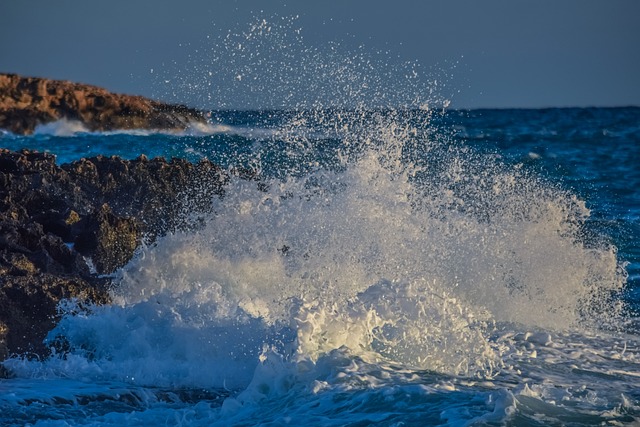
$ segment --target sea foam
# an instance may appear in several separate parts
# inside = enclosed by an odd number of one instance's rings
[[[57,352],[43,363],[14,358],[4,364],[20,377],[71,378],[89,382],[111,381],[158,392],[162,387],[218,390],[225,395],[222,403],[206,401],[168,413],[187,424],[207,425],[260,422],[330,425],[391,420],[398,413],[399,421],[416,424],[506,422],[522,404],[534,415],[539,407],[568,398],[571,405],[597,399],[582,388],[585,379],[633,376],[629,364],[637,363],[638,346],[607,348],[612,341],[594,339],[585,331],[618,325],[622,310],[616,297],[627,277],[613,245],[590,232],[588,206],[574,194],[534,175],[522,164],[509,164],[497,153],[474,150],[432,123],[445,101],[430,102],[428,89],[412,81],[400,91],[379,84],[388,81],[406,83],[410,72],[395,80],[384,66],[360,53],[343,57],[294,43],[284,52],[302,52],[303,72],[286,68],[282,86],[273,83],[272,73],[282,60],[282,38],[266,22],[258,21],[250,32],[226,37],[221,46],[227,55],[216,63],[224,78],[237,78],[254,93],[288,100],[305,93],[295,88],[312,80],[311,97],[263,133],[253,134],[245,153],[257,179],[230,178],[223,197],[211,198],[209,215],[184,212],[184,227],[140,248],[134,258],[115,275],[111,306],[87,307],[70,302],[60,307],[62,319],[48,337]],[[166,415],[162,406],[143,411],[106,414],[105,424],[149,423]],[[602,380],[599,389],[609,397],[630,389],[628,381],[610,385]],[[622,360],[620,375],[601,360]],[[231,102],[235,93],[220,93],[221,102]],[[246,66],[266,58],[262,68]],[[321,81],[307,78],[322,71]],[[373,96],[380,104],[365,102]]]
[[[421,121],[398,124],[394,115],[375,118],[376,131],[362,126],[344,129],[347,151],[333,150],[327,167],[310,166],[312,173],[257,181],[235,178],[227,185],[225,197],[212,199],[210,216],[194,218],[192,228],[167,235],[140,249],[134,259],[117,273],[112,305],[81,310],[72,305],[49,339],[63,341],[71,353],[54,365],[60,373],[77,368],[77,356],[86,360],[88,372],[140,385],[193,386],[236,390],[255,389],[256,367],[282,359],[284,377],[302,369],[314,372],[309,384],[321,377],[315,365],[337,350],[370,362],[479,378],[491,378],[503,367],[502,350],[491,337],[497,322],[559,331],[615,321],[619,314],[612,295],[625,282],[614,247],[584,241],[582,231],[589,212],[576,196],[528,176],[519,166],[509,167],[465,148],[430,139]],[[308,150],[320,151],[309,158],[327,156],[317,139],[305,141],[296,133],[282,162],[293,165]],[[325,111],[322,122],[336,128]],[[288,135],[284,126],[279,135]]]

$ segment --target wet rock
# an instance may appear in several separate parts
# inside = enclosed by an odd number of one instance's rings
[[[62,298],[75,298],[88,303],[105,303],[109,301],[109,279],[103,278],[128,262],[143,239],[151,241],[161,234],[188,226],[187,213],[206,212],[211,206],[212,197],[220,196],[228,179],[227,173],[208,161],[195,164],[182,160],[148,159],[144,157],[129,161],[114,157],[96,157],[58,166],[53,155],[24,150],[17,152],[0,149],[0,361],[14,353],[46,354],[42,341],[57,320],[56,306]]]
[[[62,298],[75,298],[81,301],[100,304],[108,302],[107,281],[94,278],[87,280],[71,275],[61,275],[39,271],[34,274],[18,275],[9,275],[3,278],[0,288],[0,325],[4,326],[4,337],[0,337],[0,341],[4,344],[2,359],[11,354],[20,354],[41,356],[47,354],[47,349],[43,343],[47,334],[55,325],[57,317],[57,306]]]
[[[102,131],[120,129],[140,129],[183,130],[194,122],[205,123],[203,112],[181,105],[166,104],[138,96],[115,94],[99,87],[65,81],[20,76],[15,74],[0,74],[0,129],[5,129],[17,134],[32,134],[36,126],[63,119],[81,122],[89,131]]]
[[[127,217],[119,217],[113,214],[108,204],[105,203],[87,218],[82,230],[74,240],[76,250],[87,255],[93,260],[93,264],[97,273],[102,274],[109,273],[126,264],[132,257],[141,240],[140,226],[135,219]]]

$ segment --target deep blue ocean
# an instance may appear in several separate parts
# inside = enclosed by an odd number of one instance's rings
[[[114,275],[113,305],[83,308],[70,301],[59,307],[64,316],[49,337],[66,336],[71,350],[40,361],[16,355],[3,362],[16,376],[0,382],[0,424],[49,426],[160,425],[209,426],[367,426],[530,426],[639,425],[640,417],[640,108],[504,109],[489,110],[357,109],[213,111],[210,124],[178,133],[133,132],[91,133],[68,121],[44,126],[31,136],[0,135],[0,146],[15,150],[26,148],[55,153],[59,164],[97,155],[181,157],[195,162],[205,157],[228,169],[249,168],[264,177],[260,184],[233,177],[223,198],[211,199],[211,215],[183,214],[194,225],[141,248],[133,260]]]

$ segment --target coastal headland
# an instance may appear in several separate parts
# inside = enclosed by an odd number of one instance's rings
[[[157,236],[189,226],[187,216],[210,210],[211,199],[222,195],[230,173],[207,160],[193,163],[180,159],[149,158],[142,156],[133,160],[100,156],[59,165],[54,155],[29,150],[11,151],[0,147],[0,362],[13,354],[41,357],[48,353],[50,345],[42,343],[59,318],[58,303],[64,299],[73,298],[88,304],[104,304],[110,301],[111,274],[130,260],[141,242],[152,243]],[[0,127],[15,134],[30,134],[39,125],[62,119],[80,121],[89,131],[104,131],[122,129],[183,129],[191,123],[205,121],[202,112],[182,106],[169,105],[136,96],[113,94],[98,87],[62,81],[21,77],[14,74],[0,74]],[[0,364],[0,377],[7,374]]]
[[[37,126],[60,120],[78,121],[89,131],[104,131],[137,129],[184,130],[194,123],[205,123],[204,112],[182,105],[167,104],[139,96],[112,93],[100,87],[60,80],[56,80],[34,77],[25,77],[15,74],[0,73],[0,128],[16,134],[25,135],[32,134]]]
[[[61,299],[74,298],[89,303],[109,303],[110,274],[128,262],[142,241],[151,242],[159,235],[188,226],[188,215],[209,210],[211,198],[222,195],[228,178],[228,173],[206,160],[194,164],[182,159],[166,160],[162,158],[148,159],[143,156],[130,161],[115,157],[98,156],[58,166],[53,155],[25,150],[18,152],[0,149],[0,361],[12,354],[46,355],[47,348],[42,342],[57,320],[57,306]],[[196,186],[198,194],[189,193]]]

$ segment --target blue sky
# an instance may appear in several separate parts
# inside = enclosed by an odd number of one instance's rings
[[[220,43],[225,34],[245,31],[257,19],[277,20],[283,17],[299,16],[290,27],[301,28],[305,47],[325,49],[332,43],[347,56],[363,49],[393,69],[398,64],[417,64],[418,73],[441,82],[437,90],[457,108],[640,105],[640,0],[457,0],[281,1],[132,0],[93,1],[79,0],[5,0],[0,5],[0,71],[85,82],[105,87],[112,91],[137,94],[181,102],[204,108],[217,106],[216,97],[227,96],[225,107],[262,108],[266,102],[257,89],[242,93],[248,87],[223,88],[229,81],[215,81],[215,89],[201,83],[205,68],[215,74],[218,66],[230,66]],[[263,70],[262,84],[268,81],[273,70]],[[185,86],[193,74],[195,83],[186,91]],[[233,95],[244,100],[233,106]]]

